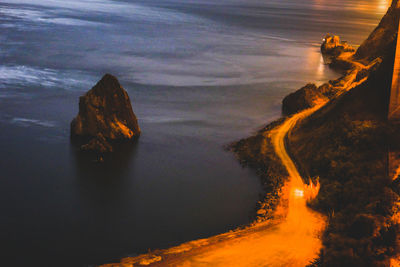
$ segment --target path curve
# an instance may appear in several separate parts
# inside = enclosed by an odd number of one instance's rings
[[[285,141],[286,136],[298,122],[311,114],[324,104],[319,105],[296,114],[286,120],[283,124],[272,130],[271,135],[273,145],[277,154],[288,171],[290,178],[288,183],[284,186],[281,204],[277,208],[277,212],[285,211],[286,217],[277,221],[259,223],[253,226],[219,235],[210,238],[193,241],[169,249],[143,255],[137,257],[124,259],[118,264],[111,264],[106,266],[204,266],[252,266],[305,266],[318,256],[319,251],[322,245],[319,237],[325,225],[325,220],[323,216],[307,207],[307,199],[314,197],[318,192],[319,187],[305,185],[294,163],[286,150]]]

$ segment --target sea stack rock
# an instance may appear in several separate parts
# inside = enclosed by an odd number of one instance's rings
[[[323,42],[321,46],[321,51],[324,55],[335,56],[339,56],[341,53],[346,52],[355,52],[355,49],[351,46],[345,41],[340,41],[340,37],[338,36],[327,34],[323,40]]]
[[[79,112],[77,116],[71,123],[71,137],[77,137],[90,138],[89,143],[81,147],[82,150],[88,150],[100,152],[112,152],[112,147],[108,141],[119,140],[127,140],[137,138],[140,134],[140,129],[135,115],[132,109],[131,103],[128,94],[122,87],[116,77],[106,74],[95,86],[79,99]]]

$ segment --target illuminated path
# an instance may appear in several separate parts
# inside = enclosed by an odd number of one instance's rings
[[[317,193],[317,188],[308,187],[304,184],[293,162],[286,151],[285,142],[285,138],[287,134],[296,124],[301,119],[308,116],[321,106],[316,107],[297,114],[290,118],[282,125],[272,132],[272,139],[276,152],[287,169],[291,179],[285,189],[286,195],[283,197],[288,200],[287,215],[283,221],[272,226],[258,229],[249,229],[247,234],[228,240],[209,249],[182,259],[175,264],[182,266],[304,266],[317,257],[318,252],[321,247],[321,242],[318,236],[321,232],[325,224],[324,219],[317,213],[309,209],[306,205],[306,199]],[[284,208],[279,206],[278,210]]]
[[[315,107],[305,110],[290,117],[281,125],[271,131],[272,143],[277,154],[286,168],[289,175],[289,181],[284,187],[280,205],[278,205],[274,220],[253,225],[241,230],[237,230],[204,239],[192,241],[169,249],[156,251],[135,257],[122,259],[121,263],[103,265],[108,267],[115,266],[195,266],[224,266],[250,266],[305,266],[318,256],[319,251],[322,245],[319,237],[326,224],[323,216],[307,207],[306,203],[308,199],[315,197],[319,188],[312,185],[305,185],[294,163],[286,150],[285,141],[286,137],[297,123],[322,107],[326,103],[319,103]],[[354,67],[351,72],[344,76],[339,89],[344,91],[348,91],[366,81],[367,77],[357,81],[358,72],[373,67],[377,61],[373,61],[367,66],[357,62],[351,62]]]
[[[283,124],[272,131],[272,139],[275,150],[285,166],[290,176],[289,181],[283,191],[282,204],[277,208],[278,212],[287,212],[286,216],[281,220],[273,222],[260,223],[242,230],[233,231],[206,239],[192,241],[176,247],[132,258],[123,259],[121,263],[107,266],[141,266],[145,265],[158,266],[304,266],[317,257],[321,244],[319,236],[324,227],[325,222],[322,216],[308,208],[306,204],[307,199],[316,195],[318,189],[304,184],[293,162],[286,151],[285,140],[288,133],[296,124],[300,120],[308,116],[322,105],[301,112],[286,120]]]

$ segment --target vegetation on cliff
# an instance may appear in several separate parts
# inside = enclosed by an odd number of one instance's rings
[[[289,145],[294,156],[302,168],[304,176],[319,180],[321,185],[320,193],[309,205],[329,216],[329,223],[323,237],[323,246],[320,258],[315,262],[315,266],[389,266],[389,260],[399,252],[399,236],[398,204],[399,198],[398,177],[388,177],[388,150],[400,147],[397,136],[400,130],[398,125],[394,125],[387,121],[387,115],[393,69],[395,44],[397,29],[392,22],[395,17],[398,25],[399,13],[396,0],[377,28],[352,58],[366,64],[376,61],[382,62],[368,72],[366,81],[330,101],[327,105],[300,124],[290,135]]]
[[[318,266],[389,266],[390,259],[399,254],[399,206],[400,178],[388,176],[388,150],[400,150],[400,141],[398,137],[400,126],[388,122],[387,115],[393,69],[395,45],[400,14],[400,7],[397,0],[394,0],[391,7],[378,26],[356,52],[333,47],[331,66],[342,70],[343,77],[319,87],[309,84],[284,99],[282,110],[286,116],[317,105],[321,101],[330,100],[325,106],[301,122],[288,136],[287,143],[291,153],[306,180],[311,179],[320,182],[321,187],[318,195],[309,205],[328,216],[328,226],[322,238],[323,246],[319,258],[311,265]],[[257,141],[259,145],[267,143],[268,131],[264,130],[255,136],[239,142],[236,148],[240,157],[259,165],[263,160],[269,161],[273,156],[266,157],[257,150]],[[341,42],[333,38],[329,40],[333,45]],[[322,52],[332,51],[323,47]],[[280,180],[272,175],[269,179]]]
[[[259,222],[271,218],[273,211],[279,202],[281,189],[288,177],[287,171],[275,153],[271,140],[271,130],[281,124],[284,120],[280,119],[270,124],[258,131],[256,135],[239,141],[232,144],[231,148],[238,158],[243,166],[251,167],[256,170],[258,175],[260,178],[265,193],[261,196],[256,208],[255,221]]]
[[[282,115],[288,116],[299,112],[305,109],[307,109],[319,104],[327,101],[343,91],[338,81],[331,81],[318,87],[314,84],[310,83],[285,97],[282,102]]]

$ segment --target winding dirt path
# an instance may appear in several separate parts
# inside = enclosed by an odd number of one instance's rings
[[[132,258],[125,258],[118,264],[112,264],[104,266],[142,266],[146,265],[157,266],[288,266],[305,266],[316,258],[321,247],[319,236],[325,225],[324,217],[306,206],[307,199],[314,197],[318,192],[319,187],[305,185],[294,163],[286,151],[285,138],[298,121],[308,116],[324,104],[321,104],[301,112],[287,119],[283,124],[272,131],[272,140],[276,153],[280,157],[290,176],[289,182],[284,186],[281,204],[277,207],[277,212],[287,216],[276,216],[282,218],[271,222],[259,223],[253,226],[219,235],[210,238],[193,241],[165,250],[158,251]]]

